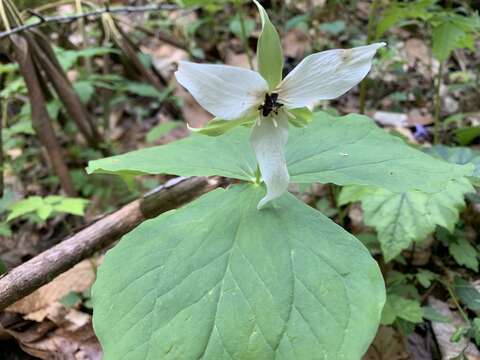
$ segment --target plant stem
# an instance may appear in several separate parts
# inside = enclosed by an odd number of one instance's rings
[[[3,127],[7,125],[8,107],[8,98],[3,101],[0,98],[0,107],[1,111],[0,122],[0,197],[3,197],[4,193],[4,164],[3,141]],[[0,88],[3,88],[4,84],[6,84],[5,76],[0,76]]]
[[[461,316],[467,325],[470,324],[470,321],[467,315],[459,303],[457,298],[454,293],[450,285],[451,284],[445,283],[447,282],[442,282],[446,288],[453,301],[459,312]]]
[[[82,49],[87,49],[88,45],[87,35],[85,27],[85,20],[86,19],[83,18],[79,19],[79,28],[82,39]],[[89,57],[85,57],[83,61],[84,61],[85,69],[88,74],[92,73],[92,67],[91,58]],[[83,13],[82,1],[80,0],[75,0],[75,6],[77,14],[82,15]]]
[[[254,70],[252,58],[251,50],[249,46],[246,32],[244,16],[243,8],[241,2],[236,2],[236,5],[238,13],[241,30],[242,38],[242,42],[245,49],[246,54],[249,65],[249,67],[253,70]]]
[[[375,24],[376,15],[379,4],[379,0],[373,0],[370,9],[369,18],[367,28],[367,45],[373,41],[375,34],[375,29],[374,22]],[[365,111],[365,104],[367,87],[366,78],[360,83],[360,98],[359,111],[362,115]]]
[[[444,64],[442,60],[439,65],[439,68],[436,80],[435,90],[434,107],[434,144],[438,144],[440,141],[441,124],[440,123],[441,99],[440,94],[440,87],[442,80]]]

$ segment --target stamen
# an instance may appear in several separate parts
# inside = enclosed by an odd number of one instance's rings
[[[275,118],[272,117],[272,120],[275,127],[278,127],[278,124]]]

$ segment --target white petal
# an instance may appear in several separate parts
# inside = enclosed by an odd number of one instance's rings
[[[316,101],[333,99],[338,97],[346,92],[361,81],[367,74],[371,67],[372,59],[378,49],[386,45],[385,43],[376,43],[366,46],[362,46],[349,49],[340,49],[330,50],[310,55],[300,62],[287,76],[282,82],[279,87],[279,101],[289,108],[297,108],[311,105]]]
[[[184,61],[180,61],[178,69],[175,74],[178,82],[189,91],[200,105],[217,117],[226,120],[230,120],[237,119],[248,114],[250,110],[259,105],[264,100],[264,95],[268,90],[268,84],[259,73],[244,68],[223,65],[199,64]]]
[[[255,153],[261,172],[263,180],[267,188],[267,194],[261,200],[257,206],[258,209],[262,208],[267,202],[280,196],[286,191],[289,183],[289,176],[286,164],[285,155],[285,148],[288,137],[288,121],[287,116],[281,113],[274,119],[271,117],[263,117],[260,122],[253,126],[251,137],[251,143]]]

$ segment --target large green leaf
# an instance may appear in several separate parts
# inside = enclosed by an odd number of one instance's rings
[[[361,201],[364,214],[364,223],[377,229],[379,242],[386,261],[390,261],[403,250],[409,247],[414,240],[424,240],[439,224],[452,232],[459,217],[459,210],[465,206],[464,195],[470,192],[474,192],[474,188],[466,178],[459,179],[450,181],[444,190],[434,194],[428,194],[416,190],[400,193],[394,193],[386,189],[356,186],[350,186],[343,188],[339,200],[340,204],[357,201]]]
[[[211,359],[300,359],[353,360],[360,359],[376,332],[385,298],[383,281],[378,266],[360,242],[320,213],[287,194],[273,202],[273,206],[257,212],[256,205],[265,192],[261,187],[252,185],[236,185],[225,190],[218,189],[179,210],[169,212],[146,222],[124,237],[114,249],[108,252],[93,289],[95,330],[104,348],[104,360]]]
[[[342,117],[335,117],[323,112],[314,113],[313,121],[305,128],[290,127],[290,138],[287,147],[287,162],[292,182],[303,183],[317,182],[344,185],[371,185],[385,188],[395,192],[400,192],[415,189],[433,193],[444,189],[449,180],[472,174],[473,165],[469,164],[460,166],[435,159],[430,156],[408,146],[398,138],[391,136],[378,127],[368,117],[354,114]],[[90,162],[87,171],[91,173],[115,173],[120,175],[159,174],[163,173],[184,176],[206,176],[217,175],[245,180],[255,180],[256,161],[249,143],[250,128],[238,127],[223,135],[213,138],[196,134],[188,138],[166,145],[153,147]]]

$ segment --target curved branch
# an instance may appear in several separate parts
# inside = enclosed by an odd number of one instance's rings
[[[159,214],[177,207],[192,200],[198,196],[221,185],[218,178],[193,177],[189,178],[175,178],[137,200],[106,216],[55,246],[8,272],[0,280],[0,311],[20,299],[28,295],[43,285],[49,282],[81,261],[91,256],[97,251],[110,245],[142,222]]]
[[[179,10],[178,6],[174,4],[163,3],[159,4],[140,6],[129,6],[112,8],[108,7],[89,12],[67,16],[57,16],[45,17],[33,11],[29,11],[30,14],[38,18],[39,20],[33,23],[22,25],[0,33],[0,39],[5,37],[50,23],[68,23],[79,19],[91,17],[97,17],[107,13],[111,14],[128,13],[148,12],[157,11],[168,11]]]

